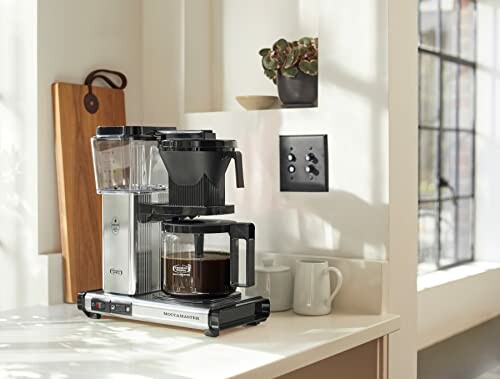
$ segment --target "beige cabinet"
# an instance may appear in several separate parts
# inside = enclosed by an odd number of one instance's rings
[[[301,379],[308,378],[321,379],[325,378],[340,379],[388,379],[387,371],[388,349],[388,337],[385,336],[341,353],[313,364],[279,377],[281,379]]]

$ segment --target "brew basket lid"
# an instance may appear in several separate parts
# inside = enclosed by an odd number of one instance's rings
[[[163,151],[232,151],[237,147],[236,140],[226,140],[216,139],[216,136],[214,132],[210,130],[188,131],[180,131],[168,131],[160,132],[161,137],[160,150]]]

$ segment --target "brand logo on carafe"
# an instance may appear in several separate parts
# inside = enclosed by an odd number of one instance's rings
[[[178,264],[173,266],[173,274],[179,276],[190,276],[191,272],[191,265],[189,264]]]

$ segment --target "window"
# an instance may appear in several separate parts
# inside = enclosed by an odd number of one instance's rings
[[[476,60],[476,0],[419,0],[419,217],[419,274],[454,266],[472,261],[474,257],[474,205],[475,187],[474,183],[475,163],[475,131],[476,109],[475,104]]]

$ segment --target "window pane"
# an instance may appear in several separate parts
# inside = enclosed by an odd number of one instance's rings
[[[437,264],[438,250],[437,241],[437,222],[438,218],[437,203],[424,203],[419,206],[419,274],[437,270]]]
[[[472,259],[473,253],[473,200],[469,199],[464,200],[459,200],[457,209],[458,213],[458,260],[468,260]]]
[[[440,223],[441,227],[440,234],[441,232],[441,243],[440,266],[445,266],[456,263],[455,249],[456,239],[455,218],[456,208],[453,201],[445,201],[442,203]]]
[[[420,40],[421,46],[435,49],[439,49],[439,13],[438,8],[439,0],[420,0]]]
[[[441,0],[441,26],[442,24],[441,36],[442,52],[451,55],[458,56],[458,37],[459,23],[458,0]]]
[[[420,124],[424,126],[433,127],[439,127],[439,104],[440,106],[439,95],[440,69],[439,59],[429,54],[421,53],[420,58]]]
[[[441,195],[443,198],[447,198],[455,196],[457,191],[456,171],[457,171],[457,132],[443,132],[442,138],[441,165],[441,177],[443,181],[441,189]]]
[[[459,88],[460,86],[459,109],[459,127],[466,129],[472,129],[473,127],[475,103],[474,96],[474,71],[472,68],[465,66],[461,66],[460,69]]]
[[[427,130],[420,130],[419,135],[420,135],[419,146],[419,168],[420,172],[419,197],[421,199],[438,199],[438,148],[439,134],[437,131]]]
[[[443,62],[443,123],[442,127],[453,128],[457,126],[457,87],[458,67],[455,63],[447,62]]]
[[[468,60],[475,60],[475,29],[474,8],[475,6],[473,0],[461,0],[461,34],[460,39],[461,57]]]
[[[419,61],[419,264],[418,272],[421,274],[469,261],[474,257],[474,213],[475,209],[474,188],[474,151],[476,111],[475,100],[475,85],[476,81],[475,68],[462,60],[473,62],[476,60],[477,40],[476,19],[477,7],[476,0],[419,0],[419,32],[420,38]]]
[[[474,161],[473,156],[473,137],[472,133],[462,132],[464,133],[459,133],[459,160],[458,173],[459,177],[458,186],[458,194],[462,196],[468,196],[473,194],[473,165]]]

